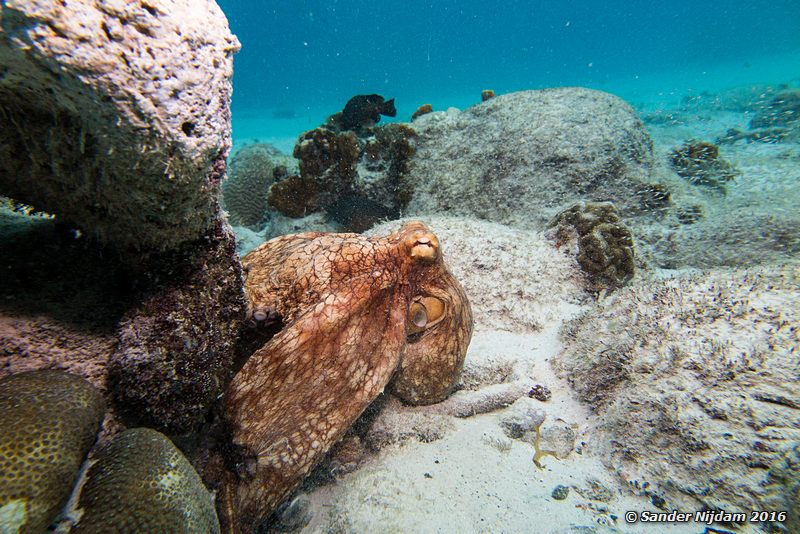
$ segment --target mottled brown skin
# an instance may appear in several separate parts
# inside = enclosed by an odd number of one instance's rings
[[[392,391],[407,403],[427,404],[444,400],[458,380],[472,332],[472,314],[464,291],[445,266],[437,238],[420,222],[411,222],[389,237],[366,237],[356,234],[307,233],[276,238],[255,250],[243,259],[251,317],[265,321],[279,313],[285,327],[251,357],[230,384],[224,403],[224,413],[235,451],[239,452],[237,470],[222,484],[221,504],[231,531],[252,532],[296,486],[391,380]]]

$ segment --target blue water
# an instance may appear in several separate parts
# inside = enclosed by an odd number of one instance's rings
[[[627,0],[548,2],[508,0],[504,2],[406,0],[402,2],[315,0],[291,1],[219,0],[243,46],[235,61],[233,113],[235,138],[296,136],[301,130],[315,126],[357,93],[378,93],[397,99],[398,119],[405,120],[421,103],[431,103],[437,109],[468,106],[478,101],[481,89],[492,88],[498,93],[555,86],[578,85],[610,91],[636,104],[678,98],[688,94],[745,84],[791,82],[800,78],[800,0],[714,1],[685,0],[634,2]]]

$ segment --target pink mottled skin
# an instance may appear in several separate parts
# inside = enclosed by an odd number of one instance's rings
[[[446,399],[458,379],[472,332],[472,315],[465,293],[444,264],[438,239],[423,223],[413,221],[387,237],[366,237],[356,234],[306,233],[281,237],[263,244],[243,259],[251,315],[255,320],[280,317],[285,327],[251,356],[226,390],[223,412],[238,463],[221,484],[220,499],[223,523],[228,532],[252,532],[301,481],[386,386],[408,404],[430,404]]]

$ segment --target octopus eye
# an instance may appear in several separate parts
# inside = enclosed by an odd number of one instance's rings
[[[440,299],[435,297],[427,296],[425,297],[419,297],[414,300],[410,306],[408,318],[409,322],[409,334],[415,334],[421,332],[437,323],[443,317],[445,309],[445,303]]]
[[[427,325],[428,319],[427,311],[423,305],[417,302],[411,305],[410,314],[410,321],[414,326],[419,328],[423,328]]]

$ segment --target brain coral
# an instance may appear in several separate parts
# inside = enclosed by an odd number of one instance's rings
[[[83,513],[74,531],[80,533],[129,532],[220,533],[219,525],[211,496],[189,462],[167,437],[153,429],[137,428],[123,432],[98,453],[96,462],[89,470],[81,494],[78,506]]]
[[[634,245],[631,232],[622,222],[614,205],[609,202],[581,202],[559,214],[550,225],[556,227],[553,232],[558,243],[573,242],[577,245],[577,259],[581,268],[586,274],[593,290],[620,287],[634,276]]]
[[[79,377],[59,371],[48,370],[17,374],[0,381],[0,532],[43,532],[58,514],[66,502],[83,460],[94,441],[105,410],[102,396],[91,384]]]
[[[257,143],[244,147],[235,154],[230,161],[228,178],[222,183],[222,196],[224,207],[228,211],[231,224],[239,226],[243,226],[258,230],[262,226],[267,210],[267,193],[269,188],[275,180],[275,172],[285,172],[286,166],[291,165],[290,158],[271,145],[263,143]]]

